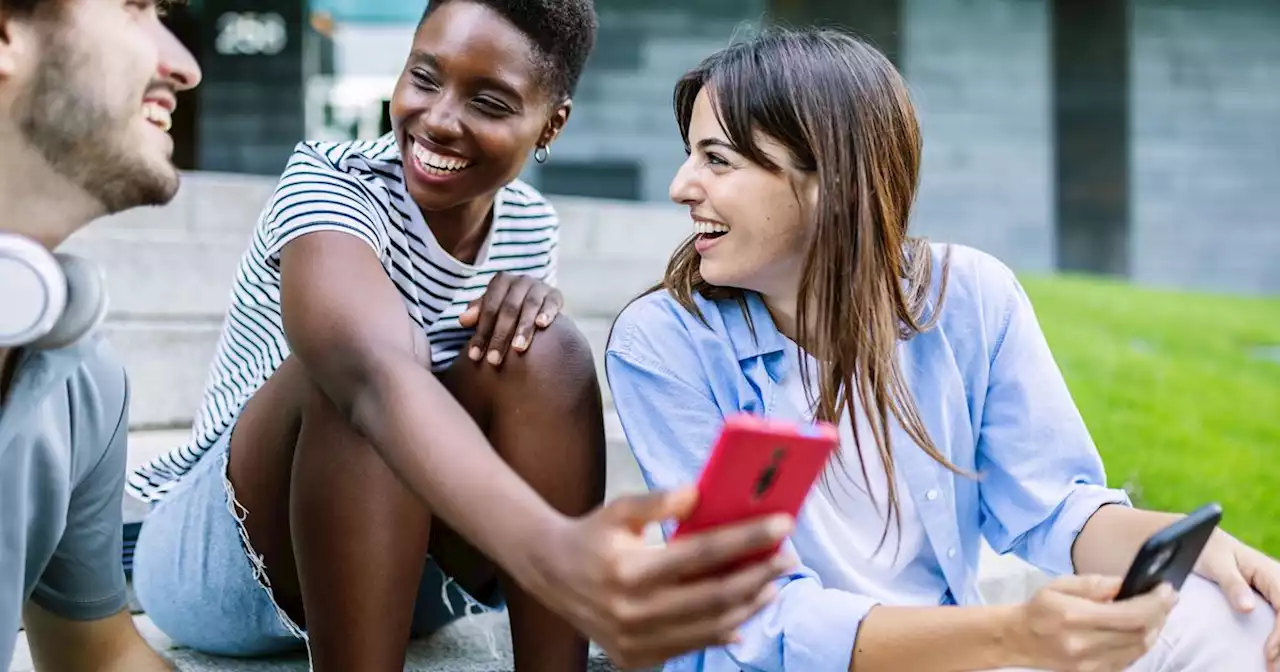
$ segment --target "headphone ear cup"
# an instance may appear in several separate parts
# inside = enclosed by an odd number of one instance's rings
[[[0,233],[0,348],[22,347],[48,333],[61,317],[68,299],[66,281],[59,263],[51,252],[33,240],[19,235]]]
[[[55,255],[66,279],[67,295],[66,305],[60,318],[49,332],[30,345],[34,349],[55,349],[70,346],[91,333],[101,324],[107,314],[108,302],[104,277],[99,267],[88,259],[60,253]]]

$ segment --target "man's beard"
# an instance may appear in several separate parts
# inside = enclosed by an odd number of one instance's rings
[[[91,79],[98,66],[88,57],[77,58],[68,41],[50,34],[45,54],[29,90],[16,103],[19,128],[25,138],[57,172],[102,204],[108,214],[139,206],[166,204],[175,196],[179,180],[176,169],[148,161],[139,147],[130,147],[129,125],[141,106],[141,96],[131,107],[123,95],[118,96],[123,103],[114,110],[104,93],[111,88]]]

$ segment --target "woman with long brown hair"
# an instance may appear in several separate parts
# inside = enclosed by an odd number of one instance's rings
[[[675,113],[690,156],[672,182],[671,197],[691,210],[695,234],[675,252],[662,283],[618,316],[606,355],[609,380],[624,430],[650,487],[671,488],[695,481],[725,416],[742,412],[838,425],[842,449],[808,500],[788,545],[802,564],[778,582],[779,599],[740,630],[738,642],[671,661],[669,670],[965,670],[1016,667],[1059,669],[1261,669],[1280,660],[1273,607],[1280,602],[1280,567],[1222,531],[1216,532],[1178,599],[1169,585],[1131,600],[1113,601],[1120,579],[1143,540],[1177,516],[1134,509],[1123,490],[1107,488],[1104,468],[1015,275],[1002,262],[968,247],[934,245],[907,234],[922,154],[920,132],[906,85],[878,51],[841,32],[772,30],[709,57],[677,84]],[[983,537],[999,552],[1015,554],[1058,577],[1024,603],[986,607],[975,586]]]

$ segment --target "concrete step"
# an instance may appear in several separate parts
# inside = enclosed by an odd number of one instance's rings
[[[220,320],[179,320],[133,319],[110,321],[104,325],[104,332],[120,355],[132,378],[130,426],[136,429],[147,429],[186,426],[192,422],[201,399],[209,365],[213,358],[221,328]],[[612,397],[604,376],[604,352],[612,320],[598,317],[582,317],[574,320],[591,345],[605,405],[611,407]]]
[[[405,672],[506,672],[514,670],[514,661],[510,645],[510,629],[505,612],[481,615],[454,623],[428,638],[412,642],[407,652],[404,668]],[[258,659],[237,659],[209,656],[176,646],[143,614],[134,615],[135,625],[148,643],[170,661],[180,672],[305,672],[308,668],[305,653]],[[23,634],[19,635],[18,646],[9,672],[35,672]],[[614,672],[618,670],[594,644],[587,672]]]
[[[187,176],[181,196],[168,206],[133,210],[106,219],[72,236],[63,249],[97,260],[105,270],[112,303],[109,318],[220,319],[225,312],[236,270],[249,243],[263,201],[270,195],[271,179],[198,174]],[[612,316],[642,288],[659,280],[669,254],[690,233],[688,215],[673,205],[615,202],[565,197],[554,197],[561,221],[561,284],[569,307],[581,315]]]
[[[248,238],[223,234],[115,230],[99,231],[88,229],[67,242],[65,250],[94,260],[103,268],[110,297],[108,320],[144,319],[209,321],[222,319],[229,305],[232,287]],[[562,250],[559,286],[565,297],[566,307],[579,315],[612,317],[644,289],[660,281],[674,243],[659,254],[656,250],[630,256]]]

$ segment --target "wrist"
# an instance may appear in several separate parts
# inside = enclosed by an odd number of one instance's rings
[[[526,533],[519,536],[509,571],[516,582],[535,595],[543,594],[544,587],[559,584],[559,575],[563,568],[560,556],[568,542],[567,537],[576,521],[548,507],[546,514],[524,527]]]
[[[1028,604],[1023,603],[996,606],[992,622],[996,630],[996,646],[991,649],[996,660],[989,661],[993,669],[1006,667],[1025,668],[1036,668],[1039,661],[1034,647],[1029,644],[1031,638],[1026,635],[1026,627],[1029,619]]]

